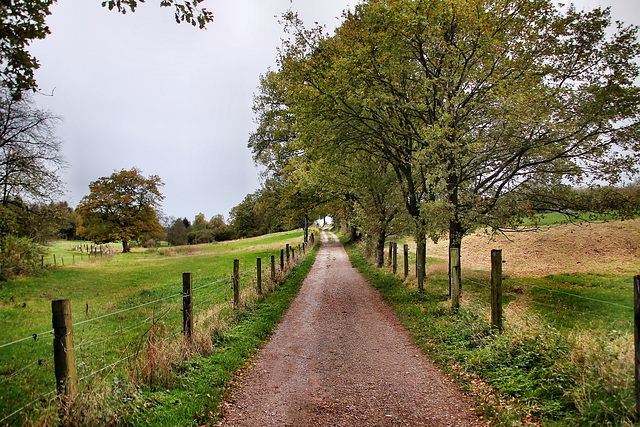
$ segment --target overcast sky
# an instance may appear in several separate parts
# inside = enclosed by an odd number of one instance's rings
[[[262,74],[270,67],[275,68],[276,50],[284,36],[278,18],[290,8],[298,12],[306,24],[322,23],[330,30],[339,25],[342,11],[357,4],[358,0],[208,0],[203,3],[216,17],[206,30],[199,30],[187,24],[175,24],[172,8],[159,8],[160,0],[148,0],[133,14],[122,15],[101,7],[101,0],[59,0],[47,21],[52,32],[45,40],[35,42],[31,49],[42,65],[35,75],[42,93],[54,93],[52,97],[35,95],[36,103],[65,119],[56,129],[70,167],[62,174],[68,191],[65,198],[74,207],[86,193],[90,182],[120,169],[140,168],[145,176],[158,174],[165,184],[163,210],[167,216],[194,218],[201,211],[208,219],[217,214],[228,216],[230,210],[259,187],[259,175],[247,146],[248,137],[255,128],[251,106]],[[573,2],[580,7],[611,6],[613,19],[640,25],[640,7],[635,0],[581,0]]]

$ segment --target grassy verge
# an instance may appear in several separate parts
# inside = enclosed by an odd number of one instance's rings
[[[133,404],[128,405],[129,413],[125,420],[125,424],[159,426],[192,425],[210,424],[218,420],[223,413],[221,403],[228,398],[238,376],[248,368],[256,352],[268,339],[299,290],[314,261],[317,251],[317,247],[299,266],[295,268],[285,282],[276,291],[254,305],[238,314],[227,329],[216,337],[215,350],[210,356],[193,358],[183,365],[183,371],[175,378],[175,386],[169,389],[154,390],[150,388],[140,391]]]
[[[462,306],[457,314],[452,312],[446,291],[448,277],[444,274],[433,274],[427,278],[424,294],[418,293],[414,284],[375,268],[362,256],[358,247],[347,245],[347,249],[354,265],[381,293],[386,301],[396,312],[421,348],[446,372],[455,380],[462,390],[475,398],[481,415],[493,425],[514,425],[527,424],[553,426],[612,425],[630,425],[634,422],[633,335],[627,322],[621,325],[616,319],[597,317],[602,309],[599,302],[572,301],[569,297],[561,299],[566,310],[532,304],[536,301],[556,307],[560,302],[551,300],[546,290],[538,288],[527,292],[528,303],[519,297],[506,301],[506,324],[504,333],[497,333],[490,328],[484,289],[475,291],[467,285]],[[547,277],[536,283],[550,289],[579,290],[585,295],[628,303],[628,286],[617,282],[605,287],[608,278],[585,275]],[[573,312],[574,308],[594,313],[596,317],[580,315]]]

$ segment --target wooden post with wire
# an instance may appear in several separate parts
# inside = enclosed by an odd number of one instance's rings
[[[394,242],[393,245],[393,261],[392,259],[393,267],[393,272],[394,276],[397,272],[398,260],[397,248],[398,248],[397,242]]]
[[[256,287],[256,291],[257,295],[261,295],[262,293],[262,265],[261,258],[257,258],[257,263],[256,261],[257,267],[257,274]]]
[[[404,276],[405,280],[408,276],[409,272],[409,248],[407,244],[404,244],[404,248],[403,246],[404,252]]]
[[[452,308],[454,311],[459,309],[460,303],[460,284],[459,280],[460,276],[460,247],[451,247],[449,251],[450,267],[450,278],[451,290]]]
[[[284,249],[281,249],[280,254],[280,270],[283,271],[284,269]]]
[[[192,282],[192,273],[183,273],[183,332],[185,339],[189,340],[191,338],[193,330],[193,317]]]
[[[73,330],[71,304],[70,300],[56,300],[52,302],[52,321],[54,332],[54,356],[56,383],[58,394],[70,399],[77,394],[79,390],[77,370],[75,360],[75,353],[73,339]]]
[[[275,264],[275,256],[273,255],[271,255],[271,280],[274,284],[276,279]]]
[[[502,301],[503,297],[502,280],[503,279],[502,272],[502,250],[492,250],[491,253],[491,326],[501,332],[503,329],[503,318]]]
[[[239,283],[240,279],[239,274],[239,260],[235,258],[233,269],[233,292],[234,290],[233,303],[234,309],[239,308],[240,302],[240,294]]]
[[[635,389],[636,411],[636,419],[640,419],[640,275],[636,275],[634,278],[634,333],[635,355]]]

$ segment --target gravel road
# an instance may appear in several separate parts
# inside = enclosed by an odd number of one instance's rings
[[[228,403],[222,426],[479,426],[484,424],[475,416],[473,403],[459,392],[455,387],[412,342],[410,337],[396,316],[379,295],[351,265],[344,249],[332,233],[332,241],[323,231],[320,249],[313,267],[296,298],[267,346],[260,351],[254,367],[242,379],[232,401]]]

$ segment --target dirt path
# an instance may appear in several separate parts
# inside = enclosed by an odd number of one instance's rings
[[[314,265],[295,300],[268,345],[260,352],[254,368],[244,377],[221,425],[228,426],[463,426],[482,425],[474,414],[473,404],[459,393],[454,386],[415,346],[395,315],[378,294],[351,266],[347,255],[340,243],[327,241],[327,236],[323,233],[321,246]]]

